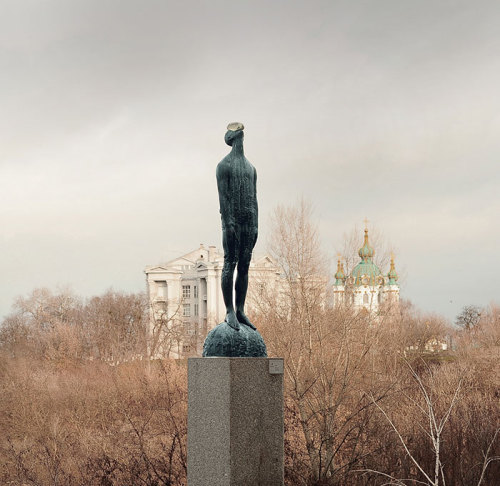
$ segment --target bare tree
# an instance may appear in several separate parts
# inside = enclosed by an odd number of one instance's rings
[[[26,355],[34,358],[63,359],[77,359],[82,357],[82,350],[78,330],[75,325],[79,318],[83,302],[68,289],[55,293],[45,288],[36,288],[27,297],[19,297],[15,300],[12,313],[6,317],[0,329],[0,346],[7,350],[13,355]]]
[[[442,441],[443,430],[457,401],[461,389],[462,379],[459,381],[448,407],[442,415],[438,418],[435,404],[431,394],[428,390],[419,376],[409,363],[407,363],[412,375],[416,382],[421,392],[424,402],[424,407],[416,402],[414,403],[419,409],[428,423],[427,433],[430,439],[433,452],[434,452],[434,470],[426,472],[415,458],[402,436],[393,422],[384,410],[373,397],[371,397],[373,402],[385,417],[395,432],[409,458],[428,482],[427,484],[431,486],[439,486],[441,477],[444,482],[443,464],[441,460],[440,452]]]
[[[92,297],[86,303],[66,289],[58,294],[43,288],[34,290],[29,296],[16,299],[13,312],[4,320],[0,332],[0,346],[12,354],[27,355],[41,359],[62,360],[98,359],[115,364],[144,356],[146,343],[146,307],[144,294],[128,294],[111,290],[99,296]]]
[[[183,323],[181,319],[181,311],[182,305],[180,299],[177,303],[171,299],[169,302],[157,302],[150,299],[149,306],[148,350],[148,355],[149,359],[180,357],[181,352],[181,347],[186,335]]]
[[[349,472],[368,452],[364,438],[368,435],[370,418],[374,406],[360,390],[365,389],[383,398],[391,387],[389,382],[373,387],[373,361],[371,353],[379,329],[366,312],[355,312],[348,308],[331,308],[327,305],[329,265],[321,250],[318,232],[312,220],[311,206],[301,200],[295,207],[278,207],[274,214],[269,252],[281,270],[281,277],[274,285],[259,287],[259,298],[253,299],[259,306],[258,320],[271,354],[285,357],[286,395],[299,415],[306,448],[310,463],[312,480],[317,484],[329,484],[346,477]]]
[[[371,396],[372,402],[389,424],[410,461],[414,472],[412,478],[397,478],[391,473],[369,469],[362,471],[381,476],[389,481],[383,484],[403,485],[410,484],[424,484],[428,486],[446,485],[446,477],[450,478],[450,471],[446,471],[447,461],[443,459],[443,445],[447,442],[445,438],[446,428],[450,422],[464,392],[463,387],[466,377],[464,371],[457,369],[449,370],[440,368],[432,369],[422,359],[418,362],[423,370],[419,373],[409,361],[405,360],[406,365],[414,382],[417,386],[417,394],[412,393],[411,389],[404,390],[406,413],[424,434],[427,440],[433,461],[427,462],[421,448],[412,447],[411,442],[391,414],[375,397]],[[485,478],[486,470],[491,463],[500,459],[491,453],[500,429],[496,429],[483,454],[484,459],[481,465],[480,474],[475,486],[481,486]],[[457,484],[461,473],[451,471]]]
[[[111,290],[100,296],[92,297],[83,308],[83,314],[80,326],[86,336],[89,355],[95,358],[114,364],[143,357],[146,353],[147,320],[146,315],[147,307],[144,294],[128,294]]]
[[[463,307],[461,313],[457,317],[455,323],[457,326],[467,331],[473,330],[479,322],[483,311],[480,307],[473,305],[467,305]]]

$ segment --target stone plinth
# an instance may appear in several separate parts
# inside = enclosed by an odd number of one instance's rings
[[[283,358],[223,358],[189,358],[188,363],[188,486],[283,486]]]

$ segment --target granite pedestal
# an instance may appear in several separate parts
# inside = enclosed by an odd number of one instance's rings
[[[209,358],[189,358],[188,363],[188,486],[283,486],[283,358],[235,358],[213,357]]]

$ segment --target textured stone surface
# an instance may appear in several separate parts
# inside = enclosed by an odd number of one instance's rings
[[[283,374],[270,374],[270,358],[189,358],[188,364],[188,486],[283,486]]]
[[[262,337],[259,332],[245,325],[241,326],[239,331],[232,328],[225,321],[210,331],[204,343],[203,354],[204,357],[267,357],[266,347]]]
[[[188,486],[205,485],[211,485],[230,486],[230,422],[229,418],[230,400],[230,360],[209,359],[189,358],[188,363]]]

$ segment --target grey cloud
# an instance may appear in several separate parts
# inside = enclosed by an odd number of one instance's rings
[[[449,257],[467,262],[490,248],[486,242],[500,238],[494,216],[497,210],[500,103],[497,92],[500,71],[499,8],[496,2],[304,1],[216,1],[184,2],[162,1],[6,1],[0,7],[0,162],[0,180],[8,182],[2,192],[0,252],[8,258],[0,269],[7,284],[1,288],[0,313],[6,313],[13,297],[38,285],[74,284],[76,292],[93,293],[111,286],[133,290],[143,289],[142,266],[169,258],[200,243],[220,244],[219,218],[213,170],[226,151],[222,136],[229,121],[245,122],[247,155],[258,169],[262,235],[258,247],[264,251],[266,213],[277,203],[288,203],[299,193],[313,200],[318,208],[327,247],[366,215],[390,234],[408,266],[408,296],[429,309],[445,312],[449,317],[456,311],[433,299],[438,287],[456,296],[457,305],[489,299],[460,280],[451,265],[431,286],[423,283],[429,270],[443,265],[441,249],[462,238]],[[474,272],[491,275],[491,265],[480,259]],[[476,243],[457,229],[462,225],[482,237]],[[499,287],[498,277],[488,276],[490,288]],[[432,253],[427,252],[424,241],[431,241]]]

